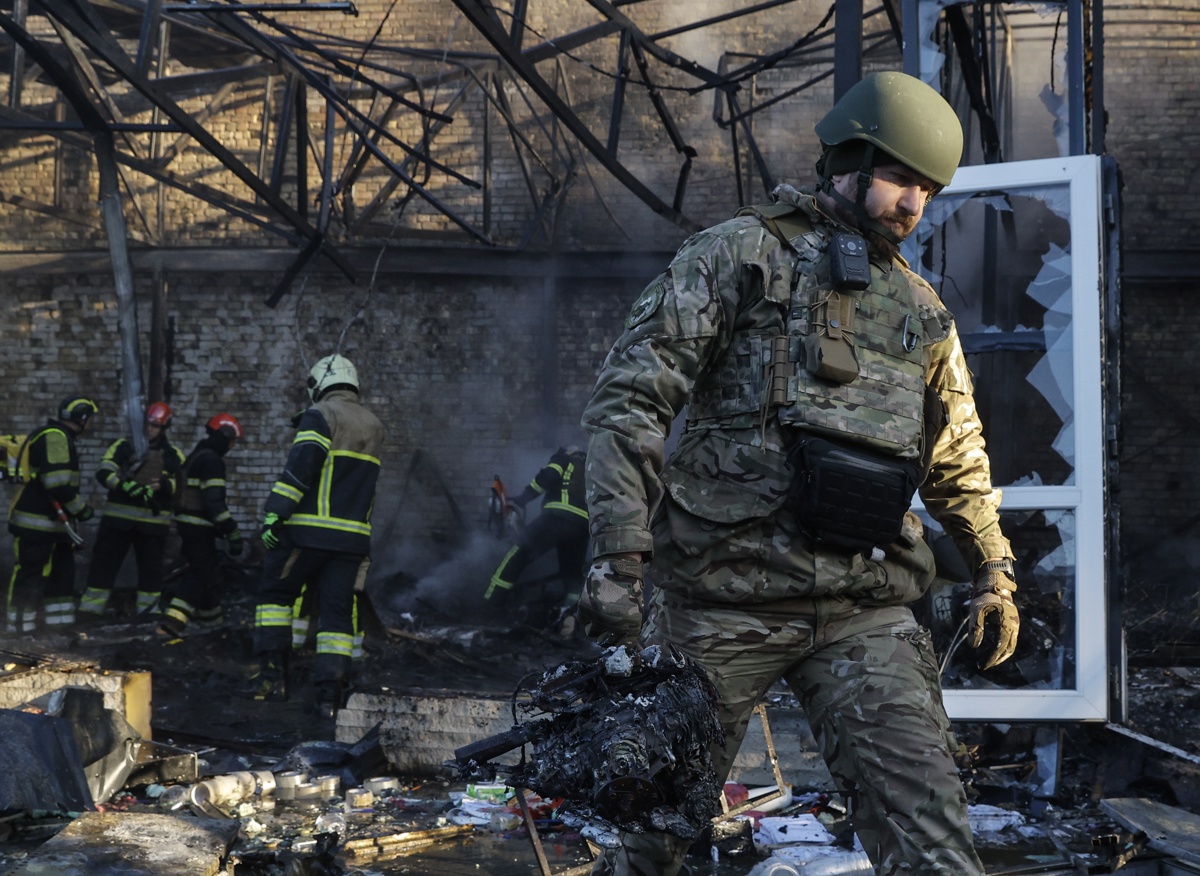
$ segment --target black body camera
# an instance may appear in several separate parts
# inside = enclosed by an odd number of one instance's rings
[[[866,240],[860,235],[847,232],[833,234],[829,246],[832,287],[839,290],[862,290],[867,288],[871,281],[871,271]]]

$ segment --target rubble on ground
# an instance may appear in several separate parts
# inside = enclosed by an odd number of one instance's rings
[[[103,874],[104,849],[116,850],[127,875],[187,872],[251,876],[449,872],[479,868],[489,873],[586,872],[596,848],[564,817],[565,803],[493,782],[462,782],[448,772],[415,775],[395,768],[384,729],[356,727],[350,739],[306,710],[307,657],[297,654],[293,703],[241,701],[234,692],[247,666],[247,620],[233,612],[226,626],[163,642],[136,624],[109,624],[55,637],[0,638],[0,719],[6,728],[36,725],[39,744],[50,748],[31,758],[11,728],[0,737],[0,876]],[[989,872],[1104,873],[1156,860],[1193,862],[1187,856],[1200,795],[1199,677],[1188,667],[1153,667],[1130,671],[1127,725],[958,726],[973,829]],[[835,866],[849,874],[862,864],[842,802],[801,766],[789,741],[789,704],[786,692],[767,698],[781,745],[780,781],[753,786],[731,781],[725,788],[725,810],[693,846],[692,856],[713,874],[743,874],[770,861],[802,873]],[[409,626],[374,631],[355,694],[373,702],[413,692],[472,700],[510,697],[521,680],[590,652],[586,643],[531,632]],[[4,764],[20,761],[41,770],[22,785]],[[19,703],[4,700],[4,684],[28,686]],[[1047,776],[1044,752],[1048,744],[1057,752],[1056,768]],[[143,681],[153,677],[153,702]]]

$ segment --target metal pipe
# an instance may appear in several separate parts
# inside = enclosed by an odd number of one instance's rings
[[[118,319],[121,348],[122,373],[121,378],[122,402],[137,459],[145,457],[148,447],[144,426],[142,375],[132,264],[129,257],[127,242],[127,229],[119,192],[115,150],[111,132],[97,132],[94,138],[99,179],[100,209],[106,228],[118,307]]]

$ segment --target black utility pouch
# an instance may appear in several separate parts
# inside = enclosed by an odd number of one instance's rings
[[[801,435],[789,449],[789,460],[795,471],[791,496],[793,510],[800,525],[818,541],[859,552],[894,543],[899,539],[904,518],[919,483],[918,461],[898,459],[811,435]]]

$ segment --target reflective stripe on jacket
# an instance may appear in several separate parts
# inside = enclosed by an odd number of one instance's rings
[[[263,511],[274,513],[287,523],[289,536],[297,546],[368,554],[370,549],[371,515],[383,444],[384,429],[379,420],[358,403],[357,393],[335,389],[302,414],[284,470],[274,485]]]
[[[80,495],[80,470],[73,432],[53,419],[27,438],[29,449],[30,481],[20,486],[10,506],[8,519],[9,531],[15,535],[66,542],[70,541],[65,524],[59,520],[53,502],[57,501],[71,517],[78,515],[87,504]]]
[[[570,453],[561,447],[534,477],[522,495],[528,499],[538,495],[543,496],[542,511],[557,511],[578,516],[587,521],[588,516],[584,473],[586,458],[584,452]]]
[[[205,441],[201,441],[188,457],[182,470],[175,516],[177,522],[215,529],[222,535],[232,532],[238,528],[228,508],[227,499],[226,467],[223,457]]]
[[[108,491],[103,515],[109,522],[127,526],[168,527],[171,520],[172,499],[176,485],[176,480],[184,462],[184,455],[164,438],[148,447],[146,457],[138,461],[133,443],[125,438],[119,439],[110,446],[104,455],[96,473],[96,478]],[[149,503],[133,499],[120,486],[129,479],[143,485],[157,485],[158,489]]]

